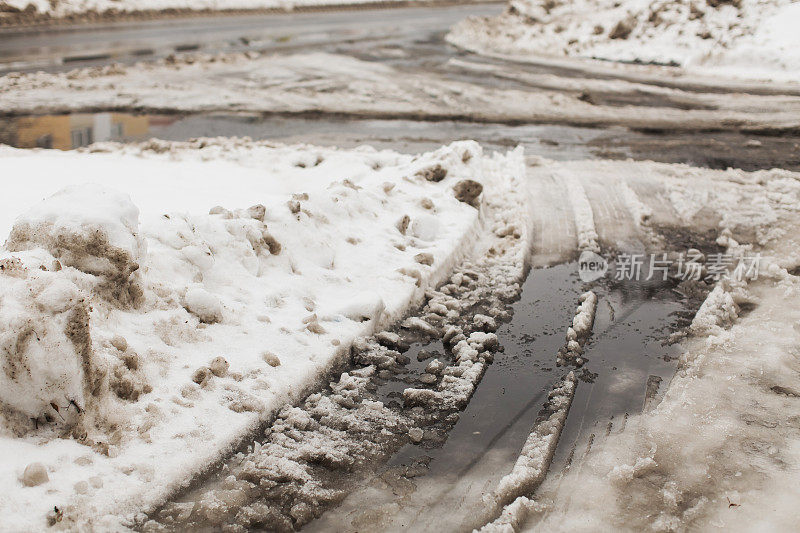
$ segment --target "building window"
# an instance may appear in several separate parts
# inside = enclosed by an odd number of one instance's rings
[[[76,148],[84,146],[87,146],[93,142],[93,133],[91,127],[87,127],[83,128],[75,129],[71,131],[72,148]]]
[[[40,148],[53,149],[53,138],[51,134],[47,134],[40,137],[36,139],[36,147]]]

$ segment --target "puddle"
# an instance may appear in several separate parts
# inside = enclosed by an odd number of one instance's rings
[[[312,118],[268,117],[252,114],[139,115],[121,113],[30,116],[14,118],[0,118],[0,143],[22,148],[53,148],[67,151],[101,141],[135,142],[155,138],[178,141],[201,137],[234,136],[288,143],[303,143],[348,148],[368,144],[380,149],[391,149],[408,153],[427,151],[457,140],[474,139],[490,150],[506,151],[522,143],[527,155],[540,155],[555,159],[592,158],[592,151],[584,145],[601,134],[603,130],[553,125],[509,125],[443,121],[432,122],[403,120],[355,120]]]
[[[433,357],[452,365],[452,353],[440,339],[409,331],[390,341],[391,348],[357,348],[349,378],[343,378],[284,414],[260,438],[213,473],[152,515],[161,525],[143,531],[198,529],[212,531],[224,525],[290,531],[304,524],[307,531],[465,531],[479,526],[485,509],[483,499],[511,469],[554,383],[570,369],[556,366],[556,357],[582,292],[589,288],[579,280],[576,262],[530,271],[518,300],[510,304],[511,315],[496,331],[501,347],[463,411],[457,412],[444,406],[412,407],[403,403],[404,388],[437,388],[422,379]],[[605,278],[592,286],[599,299],[594,333],[586,347],[586,365],[550,471],[561,472],[600,431],[620,428],[627,417],[657,399],[660,385],[668,383],[675,369],[678,348],[662,342],[676,329],[687,324],[692,308],[666,282],[617,282]],[[481,311],[484,301],[464,299],[476,307],[462,308],[459,324],[473,323],[473,313]],[[412,426],[420,435],[410,439]],[[352,381],[352,376],[362,376],[360,384]]]
[[[497,354],[465,410],[440,447],[426,448],[408,444],[338,506],[304,528],[309,531],[463,531],[482,525],[474,522],[482,512],[482,497],[496,487],[501,477],[510,471],[553,383],[567,371],[555,366],[556,354],[564,342],[565,330],[574,313],[578,297],[585,288],[578,278],[575,263],[531,271],[523,287],[521,299],[513,305],[513,319],[496,331],[505,352]],[[687,306],[667,284],[644,287],[633,283],[622,285],[610,283],[593,288],[600,298],[594,334],[587,348],[585,367],[594,379],[580,384],[552,467],[560,469],[570,460],[578,443],[598,427],[605,428],[611,420],[623,420],[626,414],[641,411],[649,385],[653,390],[656,376],[666,385],[674,371],[677,347],[662,343],[676,327],[684,325],[681,311],[689,315]]]
[[[518,125],[444,121],[385,120],[263,116],[258,114],[211,114],[165,115],[114,113],[78,113],[74,114],[13,117],[0,118],[0,143],[20,148],[49,148],[69,150],[102,141],[135,142],[155,138],[177,142],[199,137],[235,136],[286,143],[303,143],[350,148],[363,145],[409,153],[428,151],[457,140],[474,139],[489,150],[504,151],[522,144],[526,154],[561,160],[600,158],[650,160],[669,163],[682,163],[711,168],[735,167],[750,170],[781,168],[800,170],[799,139],[794,137],[754,137],[735,132],[692,133],[680,132],[649,133],[633,131],[619,127],[600,129],[567,126],[526,124]]]

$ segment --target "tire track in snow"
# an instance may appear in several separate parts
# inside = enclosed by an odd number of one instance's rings
[[[544,167],[534,167],[529,170],[529,183],[533,224],[532,236],[533,248],[530,265],[534,268],[554,265],[569,260],[575,256],[577,248],[577,232],[571,206],[565,200],[567,192],[562,181],[550,173],[544,171]]]

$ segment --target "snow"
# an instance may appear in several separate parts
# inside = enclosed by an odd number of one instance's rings
[[[527,494],[531,494],[544,479],[556,448],[574,396],[577,382],[574,372],[570,372],[548,393],[548,400],[545,406],[545,415],[534,427],[525,442],[511,472],[501,479],[491,498],[491,508],[498,509],[506,504],[512,504],[518,498]]]
[[[92,12],[102,13],[111,10],[117,12],[158,11],[170,9],[201,10],[275,9],[290,10],[298,7],[348,5],[365,3],[372,0],[61,0],[52,2],[48,0],[5,0],[5,4],[23,11],[29,5],[35,6],[37,12],[56,17]]]
[[[0,231],[14,235],[0,251],[0,311],[4,344],[22,347],[2,352],[6,366],[12,353],[26,357],[32,371],[15,379],[0,375],[0,450],[13,459],[0,466],[5,495],[0,507],[0,521],[10,529],[41,529],[55,505],[64,513],[49,517],[73,528],[116,529],[153,505],[226,453],[282,407],[297,400],[347,354],[355,338],[370,334],[396,320],[432,286],[448,278],[455,262],[472,251],[483,232],[485,206],[508,203],[506,181],[523,175],[522,151],[486,157],[477,144],[463,141],[417,157],[363,148],[347,151],[309,146],[286,146],[236,139],[205,139],[186,143],[153,142],[137,145],[100,144],[81,152],[23,151],[0,146],[0,164],[5,175],[26,177],[5,187],[0,214]],[[477,208],[455,199],[454,186],[467,178],[482,184],[484,190]],[[125,300],[111,289],[123,273],[135,278],[141,297]],[[50,480],[32,487],[23,486],[24,470],[33,463],[42,463]],[[434,163],[447,169],[446,177],[436,183],[416,174]],[[397,231],[396,221],[406,216],[422,228],[422,237]],[[33,325],[39,341],[17,343],[21,322]],[[488,347],[492,339],[483,332],[469,346]],[[414,260],[419,252],[434,258],[430,267]],[[423,198],[435,205],[435,225],[429,211]]]
[[[629,418],[625,428],[594,444],[587,460],[564,476],[557,485],[543,486],[536,500],[553,501],[539,519],[522,530],[539,531],[562,530],[584,531],[629,530],[706,530],[718,528],[732,531],[791,530],[797,522],[797,485],[791,482],[800,472],[800,439],[795,422],[800,411],[796,394],[799,387],[796,348],[800,335],[796,326],[800,318],[797,307],[798,278],[779,268],[774,274],[749,283],[746,287],[728,288],[722,282],[712,293],[697,318],[728,316],[730,303],[745,298],[756,306],[750,313],[716,329],[713,335],[698,334],[686,342],[681,366],[660,404],[650,411]]]
[[[800,78],[800,56],[796,29],[800,20],[800,5],[790,0],[744,0],[717,2],[663,0],[655,3],[641,0],[590,0],[541,2],[537,0],[510,0],[506,12],[496,17],[470,18],[456,25],[448,36],[449,42],[474,51],[495,52],[526,56],[563,56],[624,62],[649,63],[679,66],[689,71],[707,75],[721,74],[736,77],[798,82]]]
[[[570,78],[531,74],[527,69],[507,68],[497,76],[537,85],[546,77],[546,90],[530,91],[511,87],[506,83],[477,84],[454,79],[445,72],[410,73],[387,64],[337,54],[317,52],[274,55],[250,52],[213,55],[193,53],[132,65],[83,68],[61,73],[11,73],[0,77],[0,110],[12,115],[129,109],[162,113],[166,110],[200,112],[332,113],[340,116],[423,119],[428,118],[462,120],[468,115],[472,120],[494,122],[519,121],[563,123],[592,126],[623,125],[631,127],[692,129],[729,128],[731,123],[743,126],[785,128],[794,124],[800,105],[795,97],[761,95],[706,93],[663,88],[658,91],[641,83],[583,78]],[[612,89],[637,94],[643,90],[686,105],[653,107],[637,105],[594,105],[579,99],[582,89],[604,91]],[[655,72],[651,80],[663,85],[663,73]],[[698,80],[682,80],[696,88]],[[419,171],[429,170],[430,165],[420,165]],[[572,93],[563,89],[574,86]],[[464,194],[475,193],[465,188]]]

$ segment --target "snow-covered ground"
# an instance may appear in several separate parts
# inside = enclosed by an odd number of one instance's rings
[[[510,0],[506,11],[498,17],[468,19],[455,26],[447,38],[451,43],[478,52],[500,53],[523,57],[568,56],[616,61],[666,64],[679,66],[695,73],[800,82],[800,3],[789,0],[662,0],[655,2],[640,0],[547,0]]]
[[[110,11],[117,12],[127,12],[173,10],[216,10],[267,9],[280,9],[291,10],[298,7],[348,5],[368,3],[375,0],[4,0],[1,4],[5,6],[4,10],[11,13],[27,10],[36,13],[46,14],[55,17],[59,17],[90,12],[102,13]],[[400,0],[383,0],[387,3]]]
[[[253,53],[241,54],[186,54],[129,66],[116,65],[79,69],[63,73],[14,73],[0,77],[0,111],[17,114],[130,109],[160,111],[235,111],[285,113],[328,113],[358,117],[433,119],[450,118],[456,120],[553,122],[586,125],[627,125],[633,127],[695,129],[726,128],[736,125],[781,127],[787,123],[795,127],[800,113],[800,100],[797,96],[705,93],[666,88],[654,88],[621,80],[576,79],[533,75],[527,71],[454,60],[454,68],[474,70],[479,76],[495,76],[499,83],[481,84],[452,79],[446,72],[408,72],[383,63],[323,52],[273,55]],[[581,93],[586,90],[638,94],[644,91],[664,100],[664,106],[615,105],[587,102]],[[541,87],[531,91],[518,88],[521,83]],[[516,83],[509,88],[505,78]]]
[[[524,172],[521,151],[487,157],[474,142],[457,143],[418,157],[364,149],[351,151],[209,138],[191,143],[152,142],[133,146],[97,145],[84,152],[26,151],[0,147],[2,173],[18,181],[4,188],[0,229],[9,236],[0,252],[0,311],[2,351],[0,446],[5,457],[0,472],[4,494],[0,508],[2,527],[14,530],[41,530],[49,519],[73,527],[113,528],[160,499],[219,458],[283,405],[295,402],[348,353],[352,341],[396,320],[431,286],[439,282],[483,234],[482,201],[501,202]],[[474,180],[484,187],[477,201],[465,195],[462,180]]]

